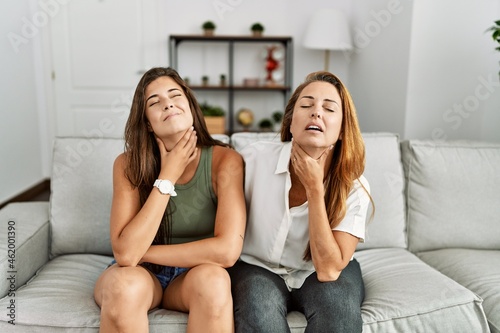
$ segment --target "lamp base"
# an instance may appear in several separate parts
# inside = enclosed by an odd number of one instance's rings
[[[329,64],[330,54],[330,50],[326,49],[325,51],[324,66],[324,70],[328,72],[329,70]]]

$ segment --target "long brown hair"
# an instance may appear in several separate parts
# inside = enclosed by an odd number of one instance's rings
[[[353,101],[347,89],[338,77],[331,73],[324,71],[310,73],[303,83],[298,86],[291,97],[285,109],[281,131],[281,138],[282,142],[291,141],[292,137],[290,130],[294,108],[297,101],[304,88],[313,82],[326,82],[331,84],[337,88],[341,100],[343,116],[339,139],[334,146],[332,162],[328,173],[325,180],[325,202],[328,218],[332,229],[338,225],[345,216],[347,208],[346,205],[347,198],[352,188],[354,180],[358,179],[363,174],[365,165],[365,153],[364,142],[360,131]],[[304,254],[304,260],[311,260],[311,252],[309,244]],[[367,190],[365,190],[368,194],[373,207],[373,201]]]
[[[149,130],[145,109],[146,105],[145,91],[148,85],[155,80],[164,76],[172,78],[182,89],[188,100],[193,118],[193,125],[197,135],[197,146],[204,147],[217,145],[224,146],[230,146],[218,140],[213,139],[209,133],[200,107],[192,91],[173,68],[156,67],[149,70],[142,76],[135,90],[130,113],[125,128],[125,152],[126,160],[125,175],[132,185],[139,190],[141,207],[144,204],[152,189],[153,185],[159,174],[161,160],[158,145],[153,132]],[[174,209],[173,202],[169,201],[166,211],[154,240],[152,244],[170,244],[171,236],[170,232],[171,226],[170,216]]]

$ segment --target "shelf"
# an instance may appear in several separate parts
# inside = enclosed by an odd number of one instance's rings
[[[178,69],[178,48],[183,42],[224,43],[228,43],[228,66],[227,85],[194,85],[190,86],[191,89],[200,91],[227,92],[228,96],[228,133],[232,134],[234,130],[234,97],[235,93],[244,91],[257,93],[262,92],[273,92],[283,94],[284,106],[287,103],[291,89],[292,84],[293,56],[293,42],[292,37],[286,36],[267,36],[257,37],[250,35],[215,35],[211,36],[199,35],[170,35],[169,44],[170,66],[175,69]],[[277,43],[282,44],[285,50],[284,63],[285,61],[285,71],[283,80],[284,84],[272,85],[247,86],[234,84],[234,45],[238,43]]]
[[[212,36],[198,35],[171,35],[170,39],[175,41],[176,45],[183,41],[217,42],[242,42],[265,43],[277,43],[275,42],[284,43],[291,42],[293,38],[286,36],[268,36],[256,37],[249,35],[216,35]]]
[[[189,87],[194,90],[215,90],[224,91],[228,90],[253,91],[289,91],[291,87],[282,85],[266,86],[228,86],[230,85],[224,86],[220,86],[210,85],[206,86],[200,85],[190,85]]]

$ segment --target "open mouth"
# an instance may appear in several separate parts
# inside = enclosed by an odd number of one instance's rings
[[[319,126],[313,125],[311,125],[307,127],[306,130],[310,131],[314,131],[323,132],[323,131]]]

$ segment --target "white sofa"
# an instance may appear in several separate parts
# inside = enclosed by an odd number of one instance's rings
[[[468,333],[489,332],[500,333],[500,188],[500,144],[473,142],[399,141],[397,135],[386,133],[366,133],[364,137],[366,145],[366,177],[369,181],[376,206],[375,217],[369,224],[366,242],[358,246],[355,256],[361,265],[366,294],[362,307],[363,332],[459,332]],[[95,138],[57,138],[54,147],[51,202],[13,203],[0,210],[0,268],[3,275],[0,281],[0,332],[97,332],[99,325],[99,309],[94,302],[92,293],[95,281],[112,259],[109,238],[109,218],[112,189],[112,162],[123,149],[123,140]],[[149,315],[151,332],[185,332],[187,314],[155,308]],[[237,150],[255,140],[279,140],[277,134],[238,133],[229,138],[223,135],[218,137],[233,144]],[[305,320],[300,313],[292,312],[288,318],[292,332],[304,332]]]

